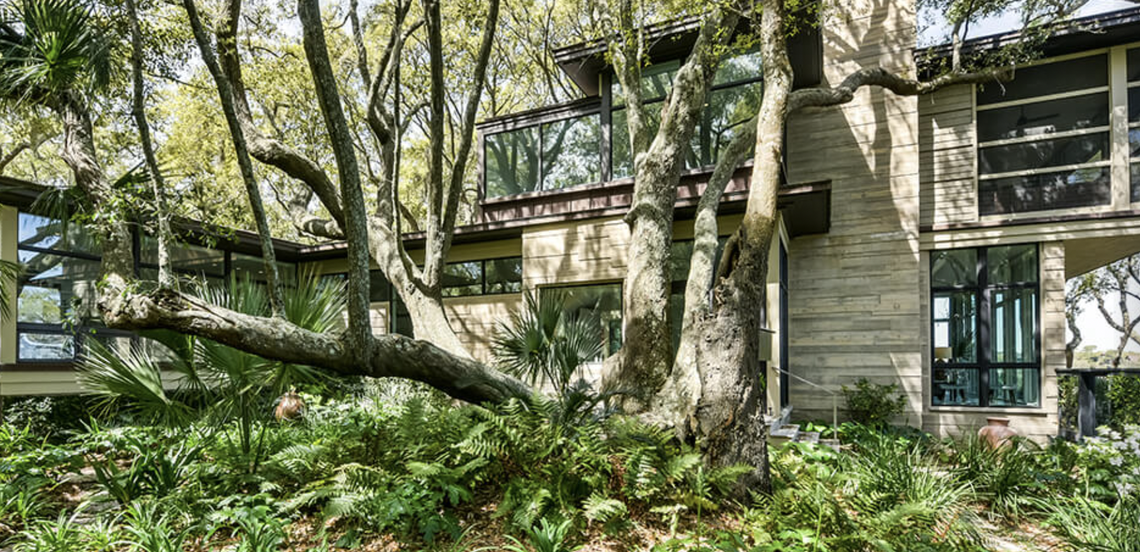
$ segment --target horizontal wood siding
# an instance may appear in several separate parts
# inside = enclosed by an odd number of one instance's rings
[[[921,194],[920,222],[924,226],[940,224],[972,222],[978,220],[977,195],[975,181],[976,149],[973,107],[973,86],[960,85],[946,88],[919,98],[919,147]]]
[[[831,227],[829,233],[795,238],[789,243],[790,372],[825,387],[830,393],[791,379],[790,398],[796,419],[830,419],[834,401],[844,410],[841,387],[864,377],[878,383],[899,383],[909,398],[907,418],[916,424],[922,409],[922,374],[919,278],[919,216],[918,107],[916,98],[900,97],[880,89],[859,89],[852,102],[839,107],[796,114],[789,123],[787,152],[790,182],[831,180]],[[911,50],[914,40],[913,2],[858,2],[837,7],[832,21],[822,25],[824,48],[824,85],[834,85],[856,69],[878,65],[910,75],[915,71]]]

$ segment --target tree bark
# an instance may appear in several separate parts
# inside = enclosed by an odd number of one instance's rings
[[[722,30],[735,28],[739,11],[734,5],[717,9],[705,19],[692,52],[677,74],[662,110],[659,130],[647,148],[638,149],[647,141],[647,131],[636,106],[640,104],[640,71],[634,71],[628,64],[640,63],[640,59],[631,59],[640,48],[618,47],[624,53],[620,58],[624,66],[616,68],[623,75],[623,91],[626,95],[632,150],[635,154],[635,180],[631,206],[625,217],[631,233],[627,271],[623,286],[624,334],[618,364],[607,373],[606,387],[623,392],[623,408],[628,412],[639,412],[649,409],[654,396],[666,384],[673,364],[673,345],[669,307],[671,288],[671,253],[675,204],[680,176],[694,128],[702,115],[709,86],[731,34]],[[633,25],[629,2],[622,2],[620,21],[624,25]]]
[[[191,24],[191,29],[203,60],[215,83],[224,115],[229,129],[240,171],[259,237],[264,268],[267,277],[270,294],[270,305],[275,316],[279,317],[283,316],[283,288],[280,278],[268,220],[259,186],[255,176],[244,133],[237,115],[233,85],[221,69],[210,46],[209,39],[200,20],[194,0],[183,0],[183,4]]]
[[[368,220],[357,162],[350,132],[345,118],[326,45],[318,0],[298,0],[298,12],[302,25],[303,44],[321,109],[337,163],[341,197],[344,209],[344,228],[347,241],[348,287],[348,329],[347,342],[361,359],[368,358],[372,344],[372,333],[370,317],[370,268]]]
[[[145,94],[142,70],[143,60],[142,32],[137,9],[134,0],[126,0],[131,39],[131,66],[133,90],[132,99],[132,114],[138,130],[145,161],[151,179],[155,205],[157,256],[159,285],[166,287],[174,287],[176,280],[170,266],[168,241],[171,235],[167,208],[165,198],[165,182],[158,163],[145,110]]]

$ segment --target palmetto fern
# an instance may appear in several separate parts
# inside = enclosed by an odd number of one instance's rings
[[[20,99],[38,95],[97,89],[109,83],[111,66],[108,44],[105,33],[101,30],[90,3],[78,0],[6,0],[0,7],[0,66],[0,95]]]

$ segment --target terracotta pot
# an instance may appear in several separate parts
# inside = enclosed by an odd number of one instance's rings
[[[986,426],[982,427],[978,432],[978,436],[984,439],[988,444],[992,448],[1006,447],[1010,446],[1010,439],[1018,435],[1018,432],[1013,428],[1009,426],[1009,418],[1001,417],[988,417]]]
[[[277,405],[274,411],[274,415],[277,420],[291,420],[299,418],[304,414],[305,404],[301,396],[294,392],[290,391],[280,397]]]

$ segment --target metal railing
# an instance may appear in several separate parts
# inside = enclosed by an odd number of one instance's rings
[[[1099,378],[1104,378],[1120,375],[1136,377],[1140,377],[1140,368],[1093,368],[1081,369],[1064,369],[1055,371],[1058,376],[1072,376],[1077,377],[1077,435],[1078,439],[1097,436],[1097,427],[1108,420],[1098,420],[1098,414],[1097,383]],[[1060,424],[1065,424],[1065,417],[1062,411]],[[1103,407],[1108,405],[1101,405],[1100,410],[1111,410]],[[1063,411],[1065,405],[1061,403],[1060,407]]]
[[[776,367],[775,370],[779,373],[784,374],[799,381],[824,392],[832,397],[833,417],[832,427],[836,430],[838,430],[838,414],[838,402],[839,394],[818,384],[787,371],[782,368]]]

